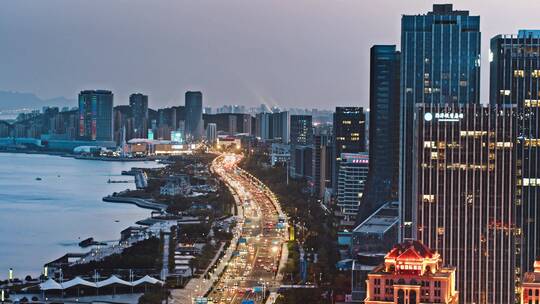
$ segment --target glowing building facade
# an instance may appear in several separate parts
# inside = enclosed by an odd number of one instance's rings
[[[458,295],[455,282],[455,268],[442,266],[442,261],[439,254],[418,241],[406,241],[395,246],[385,257],[384,263],[375,268],[368,276],[367,283],[367,294],[364,304],[383,304],[387,303],[402,304],[435,303],[458,304]]]

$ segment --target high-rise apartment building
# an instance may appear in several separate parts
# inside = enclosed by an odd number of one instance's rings
[[[371,48],[370,59],[370,85],[369,138],[369,174],[367,191],[364,196],[359,216],[367,217],[385,203],[389,201],[396,201],[398,197],[399,163],[399,143],[400,91],[400,54],[395,45],[376,45]]]
[[[272,132],[271,123],[272,119],[271,118],[272,114],[267,112],[264,112],[256,114],[255,121],[256,126],[255,127],[255,135],[260,138],[260,139],[265,140],[271,139]]]
[[[517,106],[518,114],[514,122],[515,126],[515,137],[517,164],[515,180],[517,187],[514,207],[510,210],[517,216],[511,225],[515,225],[514,233],[516,245],[515,252],[515,283],[519,285],[524,272],[532,269],[536,259],[540,257],[540,209],[537,203],[540,198],[540,30],[520,30],[517,35],[498,35],[491,39],[490,54],[490,103],[500,105],[511,104]]]
[[[337,185],[337,176],[339,169],[340,158],[342,153],[357,153],[366,151],[365,132],[365,114],[362,107],[337,107],[333,116],[333,125],[334,147],[333,159],[332,186],[335,192]]]
[[[480,47],[481,43],[480,28],[480,16],[470,16],[468,11],[453,10],[452,4],[435,4],[432,11],[422,15],[403,15],[401,21],[401,71],[400,80],[401,84],[400,139],[400,180],[399,199],[402,204],[402,230],[400,234],[401,238],[410,238],[412,234],[412,219],[413,211],[412,204],[412,167],[414,160],[409,148],[413,144],[414,123],[413,118],[416,104],[473,103],[479,103],[480,83]]]
[[[362,152],[360,153],[342,153],[340,157],[337,185],[337,204],[345,221],[354,221],[357,215],[364,191],[368,175],[369,167],[369,157],[367,153]]]
[[[131,108],[132,116],[133,119],[132,130],[133,137],[140,138],[145,138],[147,134],[148,124],[148,96],[140,93],[130,94],[129,100],[129,104]]]
[[[313,138],[313,134],[312,115],[290,115],[290,143],[294,145],[308,145],[312,143]]]
[[[368,275],[367,284],[367,295],[364,304],[403,304],[436,303],[457,304],[461,296],[456,289],[455,279],[456,269],[452,267],[443,267],[441,255],[418,241],[406,241],[395,246],[385,257],[384,263],[377,267]]]
[[[205,129],[209,123],[213,123],[216,125],[217,131],[227,132],[231,135],[235,135],[241,133],[251,134],[252,126],[252,118],[250,114],[234,113],[220,113],[216,114],[203,114],[203,118]]]
[[[515,179],[517,158],[515,153],[516,109],[513,105],[487,106],[476,104],[432,104],[418,105],[413,126],[415,140],[409,148],[414,156],[410,177],[413,191],[412,200],[412,236],[441,254],[446,264],[457,268],[457,287],[460,292],[460,303],[513,303],[515,299],[514,262],[517,245],[515,236],[520,233],[516,222]]]
[[[103,90],[86,90],[80,92],[78,97],[79,113],[79,137],[83,139],[105,141],[113,141],[113,94],[111,91]]]
[[[185,130],[188,141],[195,141],[201,139],[204,129],[203,130],[202,109],[202,93],[198,91],[189,91],[185,93]]]
[[[280,140],[281,143],[288,144],[290,139],[291,126],[290,113],[286,111],[282,112],[268,113],[265,112],[256,114],[255,121],[255,135],[263,140]]]

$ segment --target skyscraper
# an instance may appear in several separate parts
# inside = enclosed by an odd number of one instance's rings
[[[516,216],[512,221],[515,243],[515,281],[518,286],[523,279],[523,272],[533,269],[535,258],[540,257],[540,209],[537,204],[540,197],[540,36],[540,31],[520,30],[517,35],[498,35],[491,39],[490,56],[490,103],[500,105],[512,104],[517,106],[518,112],[515,122],[515,139],[517,156],[515,181],[517,186],[514,206],[510,211]]]
[[[202,108],[202,93],[198,91],[189,91],[185,93],[185,130],[188,140],[194,141],[199,140],[202,136],[203,131]]]
[[[395,45],[376,45],[371,48],[370,65],[370,109],[369,116],[370,120],[369,131],[369,173],[368,184],[361,208],[360,220],[368,216],[386,202],[391,201],[396,201],[398,197],[399,163],[399,136],[400,86],[399,82],[400,70],[400,54]]]
[[[417,106],[414,125],[414,141],[409,148],[415,157],[410,176],[413,191],[412,236],[440,253],[446,263],[457,268],[457,283],[461,303],[513,303],[515,299],[515,275],[514,258],[517,251],[515,237],[519,230],[516,226],[514,191],[517,183],[514,177],[516,173],[515,132],[516,109],[513,105],[489,106],[474,104],[427,104]]]
[[[312,143],[313,132],[312,117],[311,115],[290,115],[290,141],[292,145],[308,145]]]
[[[413,141],[413,114],[417,103],[433,104],[454,103],[479,103],[480,81],[480,16],[470,16],[468,11],[458,11],[453,9],[451,4],[435,4],[432,11],[422,15],[403,15],[401,22],[401,73],[400,150],[400,180],[399,199],[402,205],[402,230],[400,234],[401,238],[412,238],[412,223],[413,219],[412,196],[413,191],[411,183],[413,179],[412,172],[413,156],[409,149]]]
[[[131,108],[132,112],[133,122],[133,136],[139,138],[145,138],[147,133],[148,125],[148,96],[140,93],[130,94],[129,100],[129,104]]]
[[[79,107],[79,135],[82,139],[105,141],[113,141],[113,95],[111,91],[103,90],[86,90],[80,92],[78,101]]]
[[[337,185],[337,174],[339,170],[339,166],[340,158],[342,153],[353,153],[364,152],[366,151],[365,130],[365,115],[362,107],[337,107],[333,116],[333,126],[334,146],[332,180],[332,187],[335,192]]]

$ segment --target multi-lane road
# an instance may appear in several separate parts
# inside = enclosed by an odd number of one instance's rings
[[[220,157],[213,163],[214,170],[223,180],[227,182],[238,198],[238,204],[242,210],[238,213],[243,215],[240,219],[243,223],[238,244],[227,266],[213,286],[208,296],[208,300],[214,303],[241,303],[246,300],[252,300],[256,303],[263,303],[266,291],[275,290],[281,280],[278,274],[280,260],[282,260],[282,246],[287,235],[283,216],[276,199],[268,189],[248,173],[237,167],[238,162],[242,159],[240,155],[228,154]]]

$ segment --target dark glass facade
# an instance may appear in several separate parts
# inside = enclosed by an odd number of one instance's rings
[[[516,128],[515,140],[517,147],[516,151],[517,155],[516,182],[515,212],[516,216],[514,233],[516,245],[515,252],[515,282],[519,285],[523,278],[524,273],[533,269],[535,258],[540,258],[540,210],[538,203],[540,196],[540,94],[540,31],[521,30],[517,35],[498,35],[491,39],[490,54],[490,103],[500,105],[509,104],[517,106],[519,113],[515,122]]]
[[[360,208],[359,221],[369,216],[387,201],[397,201],[399,170],[399,128],[400,98],[400,54],[395,45],[376,45],[371,48],[370,63],[370,97],[369,128],[369,170],[368,185]]]
[[[185,132],[188,140],[192,141],[201,139],[203,132],[202,105],[202,93],[198,91],[189,91],[185,93]]]
[[[80,92],[78,104],[79,106],[79,137],[83,139],[105,141],[113,141],[113,94],[111,91],[103,90],[86,90]]]
[[[515,106],[485,106],[474,104],[427,104],[417,106],[415,125],[414,144],[410,147],[415,156],[412,175],[414,227],[418,240],[440,253],[446,264],[457,267],[457,288],[460,294],[460,303],[513,303],[515,294],[514,273],[516,219],[514,194],[516,185],[515,125],[517,113]]]
[[[140,93],[131,94],[129,98],[129,102],[131,109],[133,120],[133,132],[133,136],[137,138],[147,138],[148,120],[148,96]]]
[[[412,225],[413,221],[412,194],[412,165],[414,161],[414,157],[409,148],[413,141],[413,118],[416,104],[421,103],[431,104],[448,103],[474,104],[479,103],[480,81],[480,16],[470,16],[468,11],[458,11],[453,9],[451,4],[435,4],[432,11],[422,15],[403,15],[401,22],[401,113],[400,144],[401,148],[400,159],[400,182],[399,199],[402,204],[402,229],[400,233],[401,238],[416,238]]]

